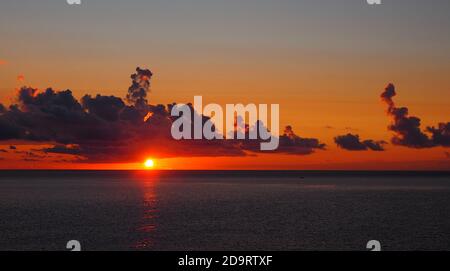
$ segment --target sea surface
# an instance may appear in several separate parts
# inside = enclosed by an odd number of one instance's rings
[[[303,171],[0,171],[0,250],[66,250],[66,244],[70,239],[79,241],[83,250],[177,250],[181,251],[202,250],[365,250],[368,240],[378,240],[383,250],[450,250],[450,172],[345,172],[331,171],[325,172]]]

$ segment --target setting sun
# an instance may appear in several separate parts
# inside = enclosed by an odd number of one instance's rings
[[[144,164],[145,167],[149,169],[154,167],[154,161],[151,159],[147,159]]]

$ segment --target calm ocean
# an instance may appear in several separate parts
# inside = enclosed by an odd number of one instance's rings
[[[366,250],[366,243],[372,239],[380,241],[383,250],[450,250],[450,172],[412,172],[408,173],[390,172],[314,172],[292,171],[146,171],[0,171],[0,250],[66,250],[67,240],[78,240],[84,250]]]

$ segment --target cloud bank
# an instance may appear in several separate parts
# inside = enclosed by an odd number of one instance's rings
[[[40,152],[72,155],[78,157],[80,162],[132,162],[141,161],[148,155],[157,158],[165,157],[216,156],[243,156],[260,151],[253,147],[257,140],[174,140],[170,132],[172,124],[175,119],[170,115],[171,108],[177,104],[161,105],[153,105],[148,102],[148,94],[150,90],[150,80],[153,75],[150,70],[138,68],[131,76],[132,83],[127,92],[125,99],[118,97],[98,94],[94,96],[86,95],[78,101],[70,90],[56,91],[51,88],[41,91],[31,87],[22,87],[17,94],[17,103],[6,108],[0,104],[0,140],[22,140],[31,141],[41,144],[52,144],[53,147],[39,149]],[[293,132],[292,127],[288,126],[280,139],[280,146],[278,152],[301,155],[313,153],[315,149],[324,149],[324,144],[313,138],[302,138]],[[202,116],[203,122],[209,121],[210,117]]]

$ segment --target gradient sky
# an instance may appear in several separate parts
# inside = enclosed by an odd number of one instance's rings
[[[423,128],[450,120],[450,0],[384,0],[382,5],[372,6],[361,0],[157,0],[83,0],[82,6],[68,6],[64,0],[7,0],[0,3],[0,103],[11,104],[17,87],[24,85],[40,88],[71,89],[78,98],[87,93],[124,97],[130,83],[129,76],[137,66],[151,69],[154,73],[150,103],[190,102],[194,95],[203,95],[204,102],[227,103],[279,103],[281,109],[280,126],[291,125],[302,136],[318,138],[327,144],[327,150],[304,156],[281,155],[234,158],[207,159],[212,168],[352,169],[450,169],[449,150],[441,147],[420,150],[388,145],[385,152],[350,152],[337,148],[333,141],[334,136],[351,132],[366,138],[389,141],[393,133],[386,128],[390,121],[378,96],[390,81],[397,86],[396,104],[409,107],[411,114],[421,118]],[[141,163],[116,165],[75,165],[63,163],[29,162],[10,157],[2,162],[2,168],[121,168],[140,167]],[[158,168],[204,168],[204,158],[176,158],[157,161]],[[4,142],[4,149],[11,144],[16,142]]]

